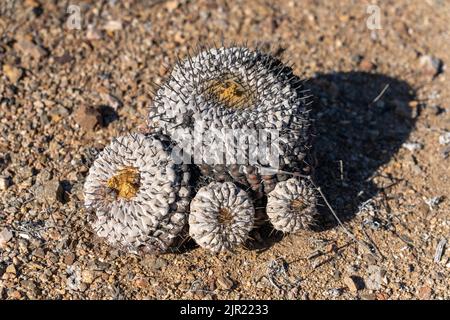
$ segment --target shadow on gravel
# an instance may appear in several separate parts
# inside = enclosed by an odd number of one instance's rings
[[[315,180],[342,221],[347,221],[353,218],[362,204],[374,196],[380,191],[370,180],[375,175],[378,168],[389,161],[407,139],[414,126],[416,116],[409,104],[415,97],[415,92],[407,83],[381,74],[358,72],[339,72],[327,74],[319,74],[306,83],[316,98],[312,115],[316,122],[317,137],[314,144],[318,163],[315,174]],[[319,224],[319,231],[335,227],[337,222],[325,206],[321,209],[323,221]],[[385,184],[390,184],[388,176]]]
[[[380,166],[388,162],[406,140],[414,126],[415,117],[409,104],[416,97],[413,89],[405,82],[380,74],[360,72],[339,72],[327,74],[319,74],[306,82],[306,87],[311,90],[315,98],[311,115],[315,119],[316,135],[314,144],[317,160],[317,166],[314,178],[316,185],[320,187],[342,222],[351,220],[364,202],[372,198],[380,191],[370,180]],[[265,198],[261,203],[255,204],[258,219],[263,223],[252,231],[250,240],[246,245],[247,249],[260,251],[264,251],[283,239],[284,234],[273,229],[265,214]],[[338,223],[324,203],[320,201],[320,220],[315,231],[321,231],[336,227]],[[196,247],[193,241],[187,241],[176,250],[180,252],[189,251]]]
[[[407,83],[381,74],[361,72],[338,72],[326,74],[318,74],[305,83],[315,97],[311,115],[315,119],[316,135],[314,146],[318,163],[314,178],[316,185],[320,187],[342,222],[351,220],[357,213],[362,204],[376,195],[380,191],[370,180],[381,166],[389,161],[407,139],[414,126],[416,116],[409,104],[415,97],[415,92]],[[283,233],[275,231],[267,222],[252,233],[253,238],[249,245],[250,249],[264,251],[283,239]],[[338,223],[324,203],[320,200],[320,220],[315,231],[321,231],[336,227]],[[386,177],[386,184],[390,183],[390,177]]]

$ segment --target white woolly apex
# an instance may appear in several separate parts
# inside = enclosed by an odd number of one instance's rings
[[[314,224],[317,213],[317,198],[315,190],[311,184],[305,180],[301,180],[296,178],[292,178],[278,183],[273,191],[268,194],[267,213],[271,222],[275,229],[288,233],[292,233],[302,230],[308,229]]]
[[[129,134],[113,140],[99,155],[92,166],[86,179],[84,187],[86,208],[96,213],[92,225],[97,234],[112,244],[134,250],[140,248],[151,251],[166,251],[186,223],[187,207],[186,201],[182,201],[181,197],[188,197],[189,193],[182,185],[187,185],[187,181],[182,180],[190,178],[184,174],[181,166],[176,164],[172,158],[169,147],[162,142],[158,136],[147,136],[140,134]]]
[[[248,237],[250,232],[254,225],[254,221],[255,213],[254,208],[246,192],[230,182],[223,183],[213,182],[206,186],[201,188],[191,202],[189,220],[189,235],[202,247],[208,249],[216,253],[223,251],[232,251],[240,245],[244,243]]]

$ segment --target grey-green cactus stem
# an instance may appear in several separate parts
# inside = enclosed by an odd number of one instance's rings
[[[190,193],[188,182],[189,178],[188,166],[177,164],[172,157],[170,141],[164,137],[155,135],[147,136],[140,134],[130,134],[116,139],[101,152],[91,167],[84,186],[85,196],[85,207],[93,213],[92,225],[95,232],[101,237],[105,238],[110,244],[133,251],[166,252],[186,225]]]

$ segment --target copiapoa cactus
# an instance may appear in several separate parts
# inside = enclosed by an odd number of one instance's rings
[[[277,184],[273,191],[268,194],[267,209],[267,214],[274,228],[286,233],[294,233],[303,230],[309,229],[315,224],[317,216],[317,197],[315,189],[309,181],[296,178],[291,178]]]
[[[246,192],[230,182],[221,183],[217,182],[213,182],[208,185],[201,188],[193,199],[190,206],[189,225],[189,235],[202,247],[208,249],[216,253],[224,251],[232,251],[247,240],[248,236],[254,225],[255,211],[251,201]]]
[[[174,158],[171,151],[171,143],[167,138],[155,135],[147,136],[140,134],[128,134],[112,141],[99,155],[91,167],[84,186],[85,196],[85,207],[94,213],[92,221],[93,228],[100,237],[104,237],[109,243],[132,251],[157,252],[166,252],[186,225],[190,194],[189,187],[189,172],[186,165],[180,165]]]
[[[267,214],[275,229],[285,232],[295,232],[309,228],[315,223],[317,198],[309,179],[297,178],[312,174],[313,169],[312,144],[313,128],[308,109],[311,100],[301,81],[290,68],[277,59],[263,52],[242,47],[206,49],[176,64],[167,80],[158,89],[148,116],[149,135],[131,134],[117,138],[101,152],[91,167],[85,183],[85,205],[92,213],[92,225],[97,234],[116,246],[139,252],[165,252],[173,247],[189,221],[189,234],[200,246],[213,252],[232,251],[245,243],[257,220],[266,220],[267,216],[255,218],[254,204],[264,206],[267,194]],[[189,216],[190,187],[198,187],[198,191],[190,204]],[[195,179],[190,177],[192,171]]]
[[[241,47],[208,49],[177,63],[166,82],[157,90],[153,105],[150,109],[148,119],[149,126],[152,130],[169,135],[188,153],[195,156],[201,155],[211,157],[211,148],[219,145],[209,133],[215,130],[221,133],[229,129],[236,130],[234,140],[224,141],[225,155],[236,149],[244,154],[244,158],[234,162],[225,160],[211,162],[194,160],[204,175],[212,176],[216,181],[233,181],[244,187],[249,187],[259,195],[272,191],[278,181],[283,181],[290,177],[286,172],[297,172],[309,174],[312,168],[310,156],[311,142],[311,124],[308,107],[310,100],[301,80],[293,74],[292,69],[267,54]],[[279,163],[275,168],[267,163],[262,165],[258,162],[252,162],[246,148],[255,141],[238,141],[242,132],[237,130],[269,131],[274,129],[277,133],[277,137],[271,139],[273,150],[279,153]],[[194,145],[189,138],[195,135],[194,130],[201,130],[202,136],[201,147],[208,147],[201,152],[186,148],[186,144]],[[266,152],[259,150],[260,155]]]

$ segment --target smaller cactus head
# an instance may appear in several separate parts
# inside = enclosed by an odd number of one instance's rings
[[[136,196],[139,189],[139,183],[140,177],[138,169],[134,167],[125,167],[117,171],[116,175],[112,176],[107,182],[107,187],[115,191],[118,198],[122,198],[126,200],[129,200]]]

